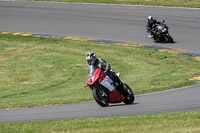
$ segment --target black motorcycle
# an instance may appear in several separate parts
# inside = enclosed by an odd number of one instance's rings
[[[154,35],[155,37],[154,38],[155,42],[167,42],[174,43],[174,41],[170,34],[169,33],[168,29],[170,29],[166,26],[165,21],[164,19],[163,22],[161,22],[155,25],[154,31],[153,29]]]

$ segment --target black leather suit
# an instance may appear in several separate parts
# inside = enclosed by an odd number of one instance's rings
[[[153,36],[154,40],[155,38],[155,30],[156,24],[160,23],[156,21],[158,20],[154,19],[152,20],[154,21],[148,21],[146,26],[148,34],[149,32],[151,36],[152,34]]]

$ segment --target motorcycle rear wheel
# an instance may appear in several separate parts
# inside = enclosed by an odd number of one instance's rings
[[[95,100],[100,106],[105,107],[109,105],[109,96],[107,93],[107,96],[103,96],[102,93],[101,93],[99,88],[94,88],[93,91],[93,96]]]
[[[124,101],[122,101],[126,104],[132,104],[134,102],[135,98],[134,94],[132,90],[129,86],[125,84],[127,92],[129,95],[127,96],[126,97]]]

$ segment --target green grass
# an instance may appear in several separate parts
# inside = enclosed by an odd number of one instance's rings
[[[1,132],[6,133],[33,133],[37,132],[38,133],[53,133],[57,132],[62,133],[99,133],[134,133],[189,133],[200,133],[200,112],[188,112],[186,113],[181,113],[159,114],[154,115],[132,116],[113,117],[105,118],[97,118],[81,119],[69,120],[51,121],[37,122],[23,123],[1,124],[0,125]]]
[[[119,4],[136,5],[142,5],[159,6],[166,6],[181,7],[185,7],[200,8],[200,0],[28,0],[31,1],[47,1],[64,2],[71,2],[88,3],[97,3],[114,4]]]
[[[99,58],[102,58],[109,62],[114,70],[121,72],[121,79],[126,83],[134,90],[135,94],[141,94],[192,85],[197,83],[187,80],[195,75],[200,75],[200,62],[189,57],[161,52],[154,49],[142,48],[130,46],[125,46],[112,44],[81,41],[75,41],[69,40],[38,37],[27,37],[1,34],[0,37],[0,108],[7,108],[24,107],[70,103],[93,100],[91,91],[87,86],[85,89],[88,67],[85,58],[86,54],[92,51],[96,53]]]

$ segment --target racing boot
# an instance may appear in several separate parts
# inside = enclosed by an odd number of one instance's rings
[[[117,92],[118,90],[121,94],[125,96],[125,97],[129,95],[129,93],[127,92],[125,84],[119,79],[119,83],[118,81],[119,84],[117,88]]]
[[[154,36],[149,34],[148,37],[150,38],[154,38],[152,37]]]
[[[115,85],[117,83],[118,84],[116,90],[123,95],[126,96],[128,95],[128,93],[126,89],[126,87],[116,74],[112,73],[108,76],[115,82]]]

